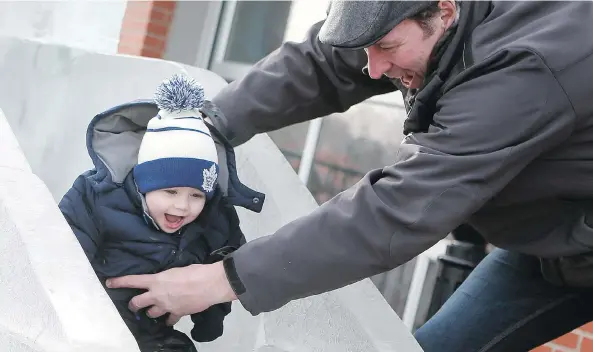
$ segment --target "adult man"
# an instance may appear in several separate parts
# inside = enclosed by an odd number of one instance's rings
[[[490,254],[441,309],[415,336],[425,351],[526,351],[593,319],[593,307],[590,303],[593,283],[593,231],[589,225],[593,212],[593,162],[593,83],[593,40],[593,4],[589,2],[460,2],[445,0],[434,2],[336,2],[317,35],[315,26],[307,43],[287,45],[258,64],[243,80],[230,85],[216,100],[227,120],[214,119],[236,145],[258,133],[344,109],[370,96],[392,90],[389,80],[397,78],[411,108],[403,129],[407,135],[392,166],[370,172],[357,185],[321,206],[318,210],[281,228],[276,234],[250,242],[219,265],[186,268],[161,275],[115,279],[112,285],[146,288],[150,291],[131,300],[132,309],[152,306],[150,314],[156,316],[172,311],[172,320],[215,304],[237,298],[253,314],[276,309],[290,300],[334,289],[400,265],[423,251],[466,220],[490,242],[502,248]],[[370,80],[360,72],[363,60],[361,47],[366,50]]]

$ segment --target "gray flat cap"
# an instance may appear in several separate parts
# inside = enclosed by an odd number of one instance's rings
[[[430,6],[435,1],[363,1],[333,0],[331,5],[328,16],[319,32],[319,40],[323,43],[338,47],[357,49],[367,47],[375,43],[388,33],[403,20],[419,13]]]

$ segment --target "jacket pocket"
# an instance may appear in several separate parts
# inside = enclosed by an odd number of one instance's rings
[[[579,201],[562,201],[570,210],[563,218],[570,222],[569,234],[564,242],[569,244],[570,250],[577,254],[562,256],[555,258],[541,258],[540,260],[542,273],[545,279],[550,282],[556,284],[566,285],[574,287],[593,287],[593,229],[592,225],[593,215],[593,208],[591,202]]]
[[[544,279],[549,282],[556,285],[565,285],[573,287],[593,287],[593,253],[586,253],[577,255],[560,257],[558,258],[540,258],[541,269]]]

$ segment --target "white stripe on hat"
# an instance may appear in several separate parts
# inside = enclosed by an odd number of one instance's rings
[[[165,130],[167,131],[150,132],[146,132],[143,138],[142,145],[139,151],[138,159],[138,163],[140,163],[162,158],[193,158],[206,160],[218,163],[218,160],[216,148],[210,137],[202,133],[185,130]]]

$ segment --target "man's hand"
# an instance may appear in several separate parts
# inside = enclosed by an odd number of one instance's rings
[[[108,288],[131,288],[144,289],[149,291],[134,297],[130,300],[129,307],[132,311],[136,312],[141,309],[148,307],[147,315],[152,318],[156,318],[170,312],[167,322],[168,325],[173,325],[183,316],[200,312],[215,304],[231,301],[237,299],[228,281],[221,261],[216,263],[207,265],[200,265],[196,264],[180,268],[174,268],[157,274],[133,275],[109,279],[105,282]]]

